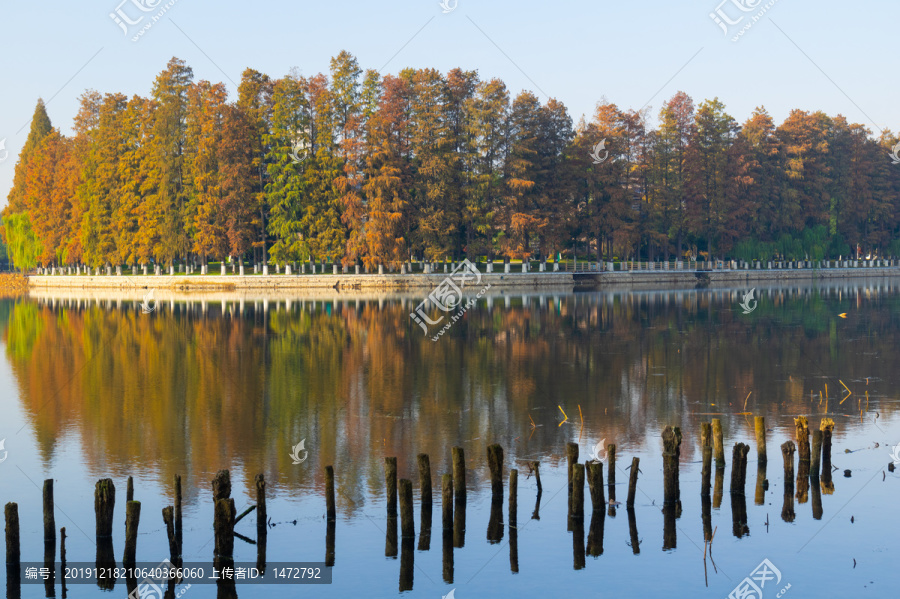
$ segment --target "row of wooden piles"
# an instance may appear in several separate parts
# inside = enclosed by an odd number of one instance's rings
[[[220,470],[212,481],[215,543],[214,550],[214,567],[219,570],[234,565],[234,537],[239,537],[257,546],[257,567],[261,572],[265,572],[267,531],[266,518],[266,483],[263,474],[256,475],[257,503],[239,515],[235,515],[235,506],[232,494],[229,470]],[[116,488],[111,478],[98,480],[95,486],[94,499],[96,548],[95,562],[100,574],[97,580],[98,587],[104,590],[113,590],[117,581],[114,577],[103,576],[101,568],[116,568],[116,561],[113,543],[113,522],[116,499]],[[14,599],[21,598],[21,559],[18,505],[13,502],[5,504],[5,525],[7,578],[7,598]],[[54,488],[53,479],[46,479],[43,488],[44,566],[52,574],[44,581],[46,597],[55,597],[56,569],[56,541]],[[174,475],[174,504],[162,509],[162,519],[165,526],[169,548],[169,561],[176,566],[183,564],[182,491],[181,475]],[[127,478],[125,510],[125,542],[121,565],[126,568],[136,565],[137,540],[141,514],[141,502],[134,500],[133,476]],[[234,525],[253,510],[257,511],[257,540],[247,539],[234,531]],[[61,527],[59,541],[61,573],[66,572],[66,527]],[[236,597],[232,581],[219,580],[219,597]],[[138,580],[127,579],[126,583],[129,593],[135,592]],[[169,580],[166,596],[174,596],[174,586],[179,580]],[[60,581],[62,598],[67,596],[66,581],[64,577]]]
[[[605,515],[616,516],[616,444],[607,445],[607,479],[604,485],[604,462],[592,460],[580,464],[578,443],[568,443],[566,449],[568,472],[568,530],[573,533],[574,568],[584,568],[585,555],[601,556]],[[795,418],[796,443],[788,440],[781,447],[784,463],[784,498],[782,517],[786,522],[794,521],[794,492],[800,504],[805,503],[812,489],[813,518],[822,518],[821,494],[833,493],[831,444],[834,421],[825,417],[811,435],[806,416]],[[236,515],[229,470],[220,470],[212,481],[214,509],[214,566],[220,569],[234,564],[234,537],[256,545],[258,570],[265,572],[267,531],[266,482],[262,473],[255,477],[257,504]],[[413,589],[415,534],[412,480],[398,478],[397,457],[386,457],[384,464],[387,504],[386,557],[398,557],[398,519],[399,523],[400,591]],[[464,547],[466,524],[466,465],[463,447],[451,448],[451,472],[441,475],[443,550],[443,575],[445,582],[453,583],[453,549]],[[724,490],[725,452],[721,422],[715,419],[700,426],[702,519],[705,541],[712,541],[711,508],[720,508]],[[676,521],[681,515],[679,472],[682,435],[680,428],[667,425],[663,431],[663,549],[676,548]],[[116,566],[112,538],[116,487],[108,477],[95,483],[96,561],[98,567]],[[492,544],[503,540],[504,455],[502,446],[493,443],[486,449],[492,494],[487,539]],[[730,488],[734,536],[740,537],[748,533],[745,493],[748,444],[736,443],[733,448]],[[18,505],[10,502],[5,507],[7,574],[7,596],[14,599],[21,596]],[[418,551],[430,550],[433,496],[430,458],[426,453],[417,456],[421,516]],[[174,476],[175,503],[161,510],[169,544],[170,562],[181,565],[183,548],[181,476]],[[124,566],[134,565],[142,504],[134,499],[133,479],[129,477],[126,492]],[[336,513],[334,468],[325,466],[326,532],[325,566],[334,566]],[[518,469],[509,469],[508,523],[511,571],[518,572]],[[47,479],[43,489],[45,566],[53,570],[56,555],[53,480]],[[756,416],[757,474],[755,504],[762,505],[768,485],[765,418]],[[640,545],[634,513],[640,458],[632,457],[626,502],[632,550],[638,555]],[[258,535],[255,541],[234,532],[235,524],[255,509]],[[536,478],[537,494],[532,519],[539,519],[542,491],[539,462],[527,463]],[[592,507],[586,546],[584,542],[585,481],[589,489]],[[65,528],[60,528],[60,558],[65,572]],[[98,587],[108,590],[114,588],[115,579],[99,578]],[[54,596],[55,578],[45,581],[47,596]],[[219,589],[222,596],[231,596],[233,589]],[[798,454],[796,484],[794,470],[794,452]],[[66,594],[65,580],[61,580],[63,598]],[[137,581],[127,581],[130,592]],[[170,592],[177,581],[170,581]]]

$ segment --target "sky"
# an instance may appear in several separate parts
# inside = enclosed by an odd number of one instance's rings
[[[0,205],[4,205],[12,183],[16,159],[26,139],[37,98],[44,98],[53,126],[70,135],[79,97],[86,89],[149,96],[154,79],[174,55],[193,68],[196,80],[224,81],[233,100],[242,71],[249,66],[276,79],[296,68],[305,76],[328,71],[330,58],[345,49],[356,56],[362,68],[395,74],[405,67],[478,70],[481,79],[502,78],[513,95],[526,88],[545,101],[552,96],[566,105],[573,120],[589,119],[602,98],[624,109],[650,108],[650,126],[656,126],[660,105],[678,91],[689,93],[697,103],[717,96],[737,122],[744,122],[756,106],[764,106],[779,125],[792,109],[819,110],[866,125],[874,133],[900,129],[900,91],[893,63],[898,53],[895,26],[900,20],[900,1],[867,0],[854,4],[832,0],[662,0],[518,1],[431,0],[359,1],[340,0],[275,2],[270,0],[202,2],[198,0],[88,0],[79,2],[0,0],[0,144]]]

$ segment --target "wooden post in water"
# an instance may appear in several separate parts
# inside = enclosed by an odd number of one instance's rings
[[[711,426],[713,434],[713,450],[717,469],[724,469],[726,465],[725,458],[722,429],[720,419],[716,418],[711,420]]]
[[[817,479],[819,478],[821,463],[821,453],[824,435],[821,429],[812,431],[811,463],[810,466],[810,473],[813,478]]]
[[[756,440],[758,457],[758,464],[763,465],[764,466],[767,462],[765,419],[763,416],[756,416],[754,419]]]
[[[466,483],[465,462],[464,449],[461,447],[452,447],[452,477],[454,488],[454,500],[457,504],[461,502],[464,504],[466,499]]]
[[[335,521],[336,519],[335,497],[334,474],[333,466],[329,465],[325,467],[326,499],[326,517],[328,521]]]
[[[678,461],[676,457],[677,439],[673,426],[666,426],[662,433],[663,449],[664,500],[664,505],[669,506],[674,506],[678,499],[677,493],[678,465]]]
[[[175,492],[174,505],[174,533],[177,546],[177,557],[181,557],[183,554],[182,517],[182,484],[181,475],[177,474],[174,477],[174,488]]]
[[[229,470],[223,469],[224,470],[219,470],[212,481],[213,499],[214,503],[221,499],[227,499],[231,497],[231,487],[230,474]]]
[[[607,481],[609,488],[609,492],[610,500],[614,502],[615,500],[616,468],[616,444],[608,444],[607,449],[607,459],[608,463],[607,474]]]
[[[601,511],[605,505],[605,494],[603,486],[603,462],[590,461],[585,464],[589,490],[592,503],[592,511]]]
[[[387,515],[396,517],[397,513],[397,457],[384,457],[384,463],[387,505]]]
[[[126,506],[127,508],[127,503],[134,500],[134,486],[133,477],[129,476],[127,480],[126,493]]]
[[[789,440],[781,445],[781,449],[784,461],[784,483],[786,487],[789,483],[793,486],[794,474],[793,456],[795,451],[795,446],[793,442]]]
[[[168,506],[162,509],[162,516],[166,529],[167,537],[169,545],[170,559],[174,565],[178,563],[179,553],[179,549],[176,537],[174,521],[174,510],[173,506]]]
[[[98,539],[103,538],[111,538],[113,527],[113,516],[115,501],[115,488],[112,479],[106,478],[98,481],[95,486],[95,508],[96,536]]]
[[[60,533],[60,565],[61,579],[62,595],[63,599],[67,598],[67,589],[65,581],[66,569],[67,571],[66,562],[66,546],[65,542],[66,536],[66,528],[61,526]]]
[[[256,475],[255,482],[257,505],[257,538],[259,543],[260,537],[265,535],[267,531],[266,526],[267,519],[266,496],[266,483],[264,475],[261,473]]]
[[[430,512],[432,504],[432,482],[429,455],[422,453],[417,456],[419,479],[419,483],[421,495],[421,502],[423,513],[426,509]]]
[[[12,568],[17,573],[19,572],[21,556],[20,551],[20,535],[18,509],[17,503],[10,502],[5,505],[5,528],[6,550],[6,562],[8,570]]]
[[[492,496],[502,498],[503,492],[502,480],[503,450],[499,444],[493,444],[487,447],[487,456],[491,479]]]
[[[513,529],[517,528],[517,483],[518,469],[510,469],[509,486],[509,516],[508,518],[509,526]]]
[[[229,561],[233,559],[234,541],[234,522],[236,514],[235,504],[233,498],[220,498],[215,503],[214,527],[215,545],[215,557],[219,559],[223,558]]]
[[[445,531],[453,529],[453,479],[451,474],[446,473],[442,475],[442,527]]]
[[[701,447],[710,446],[712,445],[711,432],[711,425],[707,422],[701,423],[701,429],[700,436],[701,444],[700,442]]]
[[[578,444],[570,442],[566,446],[567,459],[568,463],[568,482],[570,489],[573,482],[573,466],[578,462],[579,452]]]
[[[808,422],[807,418],[804,416],[800,416],[794,419],[796,431],[797,447],[798,461],[810,463],[810,448]]]
[[[730,490],[731,494],[737,494],[744,495],[745,489],[747,458],[749,450],[749,446],[742,443],[735,443],[733,450],[733,455],[732,472]]]
[[[823,494],[832,494],[834,491],[834,486],[832,480],[832,468],[831,457],[832,435],[835,424],[832,418],[822,418],[820,426],[823,437],[822,444],[821,485]]]
[[[126,503],[125,541],[125,545],[123,559],[123,565],[127,566],[136,564],[136,546],[140,517],[141,503],[137,501],[131,500]]]
[[[712,447],[709,445],[702,445],[702,459],[701,482],[701,496],[710,496],[711,476]]]
[[[17,503],[11,502],[5,505],[5,527],[6,549],[6,572],[7,576],[6,591],[6,597],[10,599],[19,599],[21,595],[21,581],[20,570],[21,564],[19,518]]]
[[[542,486],[540,476],[540,469],[539,471],[540,462],[535,460],[532,464],[533,471],[535,475],[538,493],[540,494],[542,491]]]
[[[627,495],[626,507],[630,508],[634,506],[636,491],[636,486],[638,478],[639,467],[640,459],[637,457],[633,457],[629,480],[628,497]]]
[[[415,530],[413,512],[413,501],[412,484],[410,480],[406,479],[400,479],[399,484],[399,497],[401,525],[401,534],[403,539],[411,538],[415,538]]]
[[[49,543],[55,546],[56,536],[54,509],[53,479],[45,479],[43,489],[43,509],[44,539],[45,543]]]
[[[572,505],[571,510],[573,518],[583,520],[584,516],[584,494],[585,472],[585,466],[582,464],[575,464],[573,468],[573,482]]]
[[[794,471],[793,458],[795,451],[795,444],[790,440],[782,444],[781,448],[784,461],[784,497],[781,517],[786,522],[793,522],[795,518],[795,514],[793,501],[794,485]]]

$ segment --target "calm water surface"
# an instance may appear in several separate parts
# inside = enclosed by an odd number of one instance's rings
[[[896,282],[867,280],[757,289],[758,307],[748,315],[737,306],[747,289],[494,294],[482,300],[436,342],[408,317],[421,298],[397,296],[243,297],[224,295],[165,297],[151,315],[140,312],[140,297],[75,291],[0,302],[4,361],[0,361],[0,434],[8,454],[0,466],[0,501],[19,503],[23,561],[42,561],[41,485],[47,477],[56,480],[56,527],[66,526],[68,562],[92,562],[95,557],[93,495],[95,481],[110,476],[117,487],[114,551],[122,560],[126,478],[134,476],[135,498],[142,502],[137,561],[158,563],[169,554],[161,509],[173,502],[173,476],[184,476],[184,560],[210,563],[213,555],[211,480],[218,469],[230,468],[238,513],[255,502],[254,476],[263,472],[268,482],[268,562],[326,560],[324,466],[334,465],[338,495],[331,586],[237,586],[240,597],[414,597],[470,599],[496,597],[725,597],[766,558],[780,571],[781,580],[766,583],[764,597],[790,596],[896,597],[900,474],[887,472],[893,446],[899,444],[900,296]],[[578,442],[582,461],[600,439],[617,444],[616,496],[624,504],[591,514],[589,492],[584,527],[568,527],[565,443]],[[834,418],[833,489],[822,481],[786,496],[779,445],[794,435],[794,418],[801,414],[816,428],[823,417]],[[704,563],[704,505],[701,497],[699,424],[717,416],[723,423],[727,461],[722,498],[713,497],[707,524],[716,533]],[[383,457],[397,456],[400,477],[414,481],[417,540],[391,551],[383,475]],[[442,534],[439,475],[450,471],[451,446],[464,447],[469,467],[464,539]],[[505,469],[519,469],[517,528],[511,531],[504,497],[502,528],[489,531],[491,507],[486,447],[493,442],[504,446]],[[681,513],[677,518],[663,514],[661,431],[669,424],[681,427]],[[422,534],[416,459],[418,453],[430,454],[435,496],[430,536]],[[730,495],[731,448],[737,441],[750,444],[745,500]],[[765,415],[768,430],[768,470],[758,471],[752,415]],[[641,471],[634,511],[624,509],[629,464],[636,455]],[[68,598],[111,596],[93,585],[68,585]],[[236,560],[256,562],[256,545],[236,539]],[[216,585],[193,585],[183,597],[216,597]],[[242,536],[256,540],[255,513],[235,527]],[[540,461],[543,492],[536,511],[537,486],[527,464]],[[308,458],[294,465],[290,448],[304,439]],[[44,585],[22,585],[22,597],[45,597]],[[111,595],[128,596],[121,582]]]

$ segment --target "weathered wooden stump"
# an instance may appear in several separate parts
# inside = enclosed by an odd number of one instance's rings
[[[517,487],[518,469],[511,469],[509,479],[509,515],[508,519],[510,528],[517,528]]]
[[[639,468],[640,459],[637,457],[633,457],[633,459],[630,472],[628,494],[626,504],[627,507],[633,507],[635,499]]]
[[[233,498],[219,498],[215,503],[214,526],[214,534],[215,542],[214,549],[216,558],[224,558],[228,560],[233,559],[234,541],[234,523],[236,515],[236,511]]]
[[[669,505],[674,506],[678,499],[678,484],[679,466],[676,454],[678,444],[678,440],[673,426],[666,426],[662,433],[663,449],[664,500],[664,505]]]
[[[582,464],[575,464],[573,470],[573,483],[572,504],[571,511],[574,518],[584,519],[584,494],[585,472],[585,466]]]
[[[384,457],[385,480],[386,486],[387,512],[389,516],[397,516],[397,457]]]
[[[765,424],[765,418],[761,416],[756,416],[754,419],[756,443],[757,445],[758,463],[765,466],[767,462],[766,433]]]
[[[592,505],[592,511],[602,511],[606,504],[605,497],[603,477],[603,463],[591,461],[585,464],[588,484]]]
[[[53,479],[45,479],[43,487],[43,511],[44,537],[45,543],[51,543],[55,548],[56,534],[54,508],[54,500]]]
[[[782,444],[781,448],[784,462],[784,499],[781,517],[786,522],[793,522],[795,518],[794,503],[794,468],[793,459],[795,451],[795,444],[790,440]]]
[[[126,492],[126,506],[127,508],[127,503],[134,500],[134,486],[133,477],[129,476],[127,479]]]
[[[498,444],[493,444],[487,447],[487,455],[491,481],[492,496],[502,498],[503,492],[502,478],[503,458],[503,448]]]
[[[229,470],[223,470],[219,470],[212,481],[213,501],[217,502],[222,499],[227,499],[231,497],[231,483]]]
[[[115,488],[112,479],[106,478],[98,481],[95,486],[95,506],[96,538],[109,538],[112,536],[113,524],[113,517],[115,502]]]
[[[255,482],[257,505],[257,527],[258,543],[261,536],[266,536],[267,530],[266,524],[267,520],[266,493],[266,483],[264,475],[261,473],[256,475]]]
[[[800,416],[794,419],[796,432],[798,462],[810,462],[810,447],[808,421],[805,416]]]
[[[607,471],[607,482],[609,489],[609,496],[611,501],[614,502],[616,497],[615,491],[616,479],[616,444],[608,444],[607,449],[607,460],[608,464]]]
[[[17,503],[10,502],[5,505],[5,528],[6,550],[6,562],[8,569],[12,567],[18,574],[21,559],[20,546],[20,533],[18,509]]]
[[[702,459],[701,482],[701,496],[710,496],[711,476],[712,447],[708,445],[704,445],[702,448]]]
[[[327,520],[332,521],[336,521],[335,493],[334,474],[333,466],[329,465],[325,467],[326,499],[326,512]]]
[[[571,488],[573,480],[573,466],[578,462],[579,452],[578,444],[570,442],[566,446],[567,461],[568,469],[568,483]]]
[[[824,434],[823,431],[820,429],[812,431],[812,443],[811,450],[810,473],[813,478],[817,480],[819,478],[821,466],[821,454]]]
[[[401,518],[401,534],[404,539],[415,537],[415,530],[413,512],[413,501],[412,484],[410,480],[406,479],[400,479],[399,484],[400,518]]]
[[[712,446],[712,440],[711,425],[707,422],[701,423],[700,439],[700,443],[701,447]]]
[[[452,474],[454,489],[454,502],[457,504],[465,504],[466,496],[466,475],[464,449],[461,447],[452,447]]]
[[[735,443],[733,450],[733,460],[730,493],[744,495],[745,491],[746,472],[747,462],[747,455],[749,451],[749,446],[742,443]]]
[[[181,475],[177,474],[174,477],[174,489],[175,493],[174,502],[174,528],[175,540],[178,548],[177,557],[181,557],[183,553],[183,540],[182,517],[182,482]]]
[[[832,465],[831,460],[832,438],[833,430],[835,425],[833,419],[824,417],[821,421],[820,428],[823,434],[822,449],[822,460],[821,483],[822,493],[827,495],[834,493],[834,487],[832,479]]]
[[[178,563],[178,560],[180,556],[180,549],[177,542],[174,519],[174,510],[173,506],[168,506],[162,509],[162,517],[165,524],[170,554],[170,561],[174,564]]]
[[[453,482],[452,475],[446,473],[442,475],[442,526],[444,530],[452,530],[453,526],[453,498],[452,491]]]
[[[10,599],[21,599],[21,580],[20,569],[21,565],[19,521],[17,503],[11,502],[5,505],[6,567],[7,580],[6,585],[6,597]]]
[[[432,504],[432,482],[429,455],[422,453],[417,456],[419,479],[421,498],[420,498],[423,514],[426,509],[430,512]]]
[[[535,475],[536,482],[537,488],[539,495],[542,491],[542,487],[540,475],[540,468],[539,470],[540,462],[535,460],[532,464],[532,468]]]
[[[131,500],[126,503],[125,543],[123,559],[123,565],[127,566],[136,564],[136,549],[137,539],[140,517],[141,503],[137,501]]]
[[[724,469],[726,465],[725,458],[722,427],[720,419],[715,418],[711,420],[711,425],[713,436],[713,450],[717,469]]]

